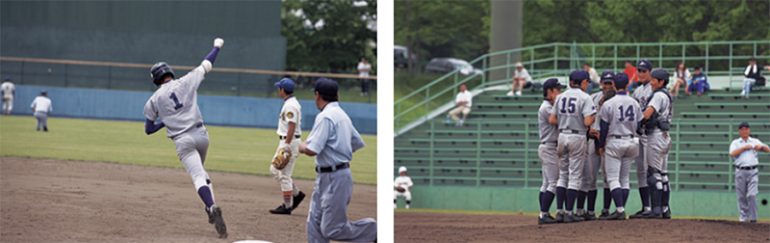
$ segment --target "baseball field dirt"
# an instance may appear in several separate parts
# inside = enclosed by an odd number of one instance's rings
[[[295,181],[308,196],[291,216],[269,214],[268,210],[277,206],[281,201],[277,184],[269,177],[230,173],[210,173],[217,202],[222,208],[229,235],[225,240],[219,240],[213,226],[208,223],[201,200],[195,192],[190,178],[183,169],[92,162],[2,157],[0,161],[0,238],[2,242],[229,242],[240,240],[264,240],[276,242],[306,242],[305,225],[313,182],[306,180]],[[355,185],[348,213],[350,220],[376,216],[376,186]]]
[[[429,212],[396,212],[395,217],[395,242],[766,242],[770,241],[770,224],[743,224],[732,221],[700,220],[687,220],[683,219],[661,220],[593,221],[569,224],[537,225],[536,216],[516,215],[435,213]]]

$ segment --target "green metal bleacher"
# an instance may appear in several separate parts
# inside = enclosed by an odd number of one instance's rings
[[[488,91],[474,97],[473,108],[470,116],[463,126],[457,127],[453,124],[446,124],[444,116],[437,116],[395,138],[395,171],[400,166],[407,166],[415,183],[437,185],[539,187],[542,179],[540,163],[537,153],[539,142],[537,122],[537,111],[542,101],[542,95],[530,94],[520,97],[507,97],[504,91]],[[669,176],[674,190],[732,190],[734,170],[728,152],[730,142],[738,137],[737,126],[741,121],[751,122],[752,134],[766,143],[770,141],[770,93],[764,91],[753,93],[749,99],[742,98],[735,92],[716,91],[700,97],[680,95],[675,101],[675,117],[670,135],[673,141],[669,157]],[[760,173],[760,190],[770,190],[770,173]],[[760,170],[766,172],[770,167],[768,153],[762,153],[760,159]],[[633,184],[636,177],[631,175]]]

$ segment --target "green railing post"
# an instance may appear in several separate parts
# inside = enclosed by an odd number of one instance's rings
[[[710,44],[706,43],[705,48],[705,72],[708,73],[709,73],[709,45]]]
[[[676,143],[675,150],[676,154],[675,159],[676,163],[675,168],[675,173],[676,178],[675,180],[676,187],[677,192],[680,188],[679,179],[680,181],[680,169],[679,171],[680,163],[680,154],[681,132],[681,122],[677,120],[676,127]]]
[[[682,50],[681,48],[682,54],[681,61],[684,62],[686,58],[686,49],[685,44],[682,44]]]
[[[732,165],[733,164],[729,162],[732,162],[730,157],[728,157],[728,166],[727,164],[728,172],[728,179],[727,183],[728,187],[728,191],[732,191],[734,182],[732,182],[733,180],[733,174],[734,174]],[[728,126],[729,132],[728,130],[727,134],[732,134],[733,128],[733,126],[731,122]]]
[[[659,58],[658,63],[659,67],[666,67],[663,64],[663,51],[662,49],[663,45],[659,43]]]
[[[592,62],[591,66],[594,67],[596,67],[596,45],[592,43],[591,47],[592,49]]]
[[[528,181],[529,169],[529,127],[530,123],[529,121],[524,123],[525,127],[524,132],[525,130],[525,136],[524,143],[525,141],[524,162],[525,167],[524,170],[524,180],[525,178],[524,187],[528,189],[528,185],[529,179]]]
[[[558,45],[554,45],[554,51],[553,68],[553,72],[556,73],[558,68]]]
[[[534,72],[535,70],[534,65],[535,55],[534,48],[532,49],[530,49],[530,67],[529,72]]]
[[[486,57],[482,59],[482,69],[483,73],[482,78],[482,84],[483,86],[486,82],[487,80],[487,76],[490,74],[486,71],[488,70],[487,63],[487,59]]]
[[[618,62],[618,53],[617,44],[614,44],[613,47],[614,51],[613,64],[613,70],[617,71],[618,70],[617,66]]]
[[[506,68],[506,79],[511,79],[511,69],[510,65],[511,61],[511,52],[508,52],[506,56],[506,64],[505,62]]]
[[[638,44],[636,44],[636,60],[639,61],[641,57],[640,54],[640,45]]]
[[[729,87],[732,88],[733,79],[732,78],[732,72],[731,70],[733,66],[733,56],[732,58],[733,52],[733,45],[731,42],[729,45],[729,58],[728,73],[729,83]]]
[[[481,175],[480,171],[481,151],[481,122],[477,122],[476,125],[476,160],[476,187],[480,186],[480,181]]]
[[[430,142],[429,149],[430,147],[429,156],[429,175],[430,185],[433,186],[434,182],[434,158],[435,128],[435,121],[430,121]]]

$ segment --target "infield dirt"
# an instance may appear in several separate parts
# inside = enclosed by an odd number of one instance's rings
[[[224,240],[219,240],[213,226],[208,223],[203,204],[195,192],[190,178],[184,169],[179,169],[92,162],[2,157],[0,163],[0,238],[4,242],[229,242],[240,240],[264,240],[276,242],[306,242],[305,224],[314,182],[300,179],[294,182],[308,195],[293,215],[270,215],[268,210],[276,207],[282,201],[277,184],[272,178],[242,174],[210,172],[217,204],[221,205],[230,236]],[[355,185],[348,212],[349,219],[356,220],[365,217],[376,217],[376,186]]]

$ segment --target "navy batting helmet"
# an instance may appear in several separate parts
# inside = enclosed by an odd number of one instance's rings
[[[163,62],[159,62],[155,64],[154,64],[151,69],[151,76],[153,80],[153,81],[156,85],[160,85],[163,80],[164,76],[169,75],[174,79],[175,75],[172,69],[167,63]]]

